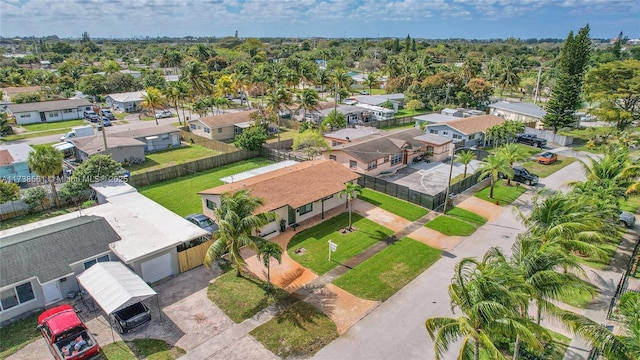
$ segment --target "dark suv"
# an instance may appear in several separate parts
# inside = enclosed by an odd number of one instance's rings
[[[536,185],[540,178],[536,175],[531,173],[526,169],[522,167],[518,166],[512,167],[514,175],[512,180],[530,185]],[[507,177],[505,174],[499,173],[499,177],[503,179]]]
[[[143,302],[139,302],[115,312],[110,315],[116,330],[123,334],[128,332],[150,321],[151,320],[151,316],[149,308]]]
[[[92,122],[99,122],[100,119],[98,115],[92,110],[86,110],[88,111],[84,111],[84,118],[89,121]]]

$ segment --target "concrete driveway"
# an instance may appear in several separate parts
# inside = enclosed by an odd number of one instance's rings
[[[451,169],[451,163],[435,162],[426,163],[421,161],[420,163],[410,164],[406,167],[397,171],[395,174],[384,178],[386,180],[429,195],[436,195],[441,192],[445,191],[448,183],[450,169],[452,174],[452,178],[464,174],[464,165],[460,163],[455,162],[452,170]],[[480,161],[474,160],[467,166],[467,173],[472,173],[481,165]]]

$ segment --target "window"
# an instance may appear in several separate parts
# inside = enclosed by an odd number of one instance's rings
[[[462,136],[461,136],[457,134],[454,134],[452,135],[454,139],[462,139]]]
[[[196,125],[194,124],[190,124],[190,128],[194,130],[196,129]]]
[[[427,146],[426,150],[428,153],[432,153],[432,155],[434,151],[434,147],[432,146]]]
[[[369,162],[367,166],[367,170],[371,170],[377,168],[377,160],[375,160],[370,162]]]
[[[31,114],[22,114],[21,113],[20,118],[27,118],[31,117]]]
[[[223,129],[222,128],[218,128],[217,131],[218,133],[222,133]]]
[[[356,169],[357,167],[357,162],[353,160],[350,160],[349,163],[349,168],[352,169]]]
[[[48,115],[51,117],[57,117],[59,116],[59,112],[50,112]]]
[[[392,166],[398,164],[402,161],[402,153],[397,153],[392,156],[391,163]]]
[[[471,140],[475,139],[476,138],[476,134],[472,134],[470,135],[469,135],[468,139]]]
[[[211,132],[209,128],[204,128],[204,132],[206,133],[210,133]]]
[[[311,212],[313,209],[313,204],[311,203],[308,204],[303,206],[297,209],[297,210],[300,216],[301,215]]]
[[[0,305],[1,303],[0,311],[9,309],[20,304],[27,302],[31,300],[35,299],[34,291],[30,282],[29,282],[7,289],[3,290],[0,294]]]
[[[72,113],[77,111],[74,109],[65,109],[64,108],[63,113]]]
[[[206,200],[206,207],[209,209],[214,210],[216,207],[216,203],[211,200],[207,199]]]
[[[329,159],[332,160],[336,161],[337,159],[335,155],[331,155],[330,154]]]
[[[390,161],[390,156],[386,156],[383,158],[383,162],[385,163]]]
[[[438,130],[433,129],[429,129],[429,133],[434,134],[438,134]]]
[[[85,270],[96,264],[98,262],[107,262],[110,260],[108,254],[85,262],[84,263],[84,268]]]
[[[170,137],[169,134],[162,134],[161,136],[160,134],[160,139],[163,140],[169,140]]]
[[[443,133],[442,133],[444,136],[448,136],[448,132],[447,131],[443,131]]]

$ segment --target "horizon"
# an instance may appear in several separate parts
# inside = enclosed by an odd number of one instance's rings
[[[122,40],[162,38],[222,38],[234,35],[237,30],[239,38],[340,39],[376,39],[405,38],[407,34],[416,39],[438,40],[453,39],[486,41],[513,38],[524,40],[531,39],[565,39],[570,31],[576,32],[588,23],[592,39],[613,39],[621,32],[630,38],[640,38],[640,2],[633,0],[490,0],[358,0],[350,1],[328,0],[186,0],[181,2],[166,0],[140,0],[134,3],[117,0],[106,2],[79,0],[63,0],[52,2],[44,0],[0,0],[1,37],[6,38],[19,38],[57,36],[62,39],[78,39],[85,30],[92,39],[107,39]]]

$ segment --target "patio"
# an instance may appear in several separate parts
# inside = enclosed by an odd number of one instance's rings
[[[450,163],[438,162],[421,162],[409,164],[405,167],[398,170],[395,174],[386,176],[383,179],[398,185],[404,186],[419,192],[434,196],[446,190],[449,177]],[[453,167],[452,178],[463,175],[464,171],[464,165],[460,163],[455,162]],[[472,173],[480,167],[481,161],[473,160],[467,167],[467,174]]]

